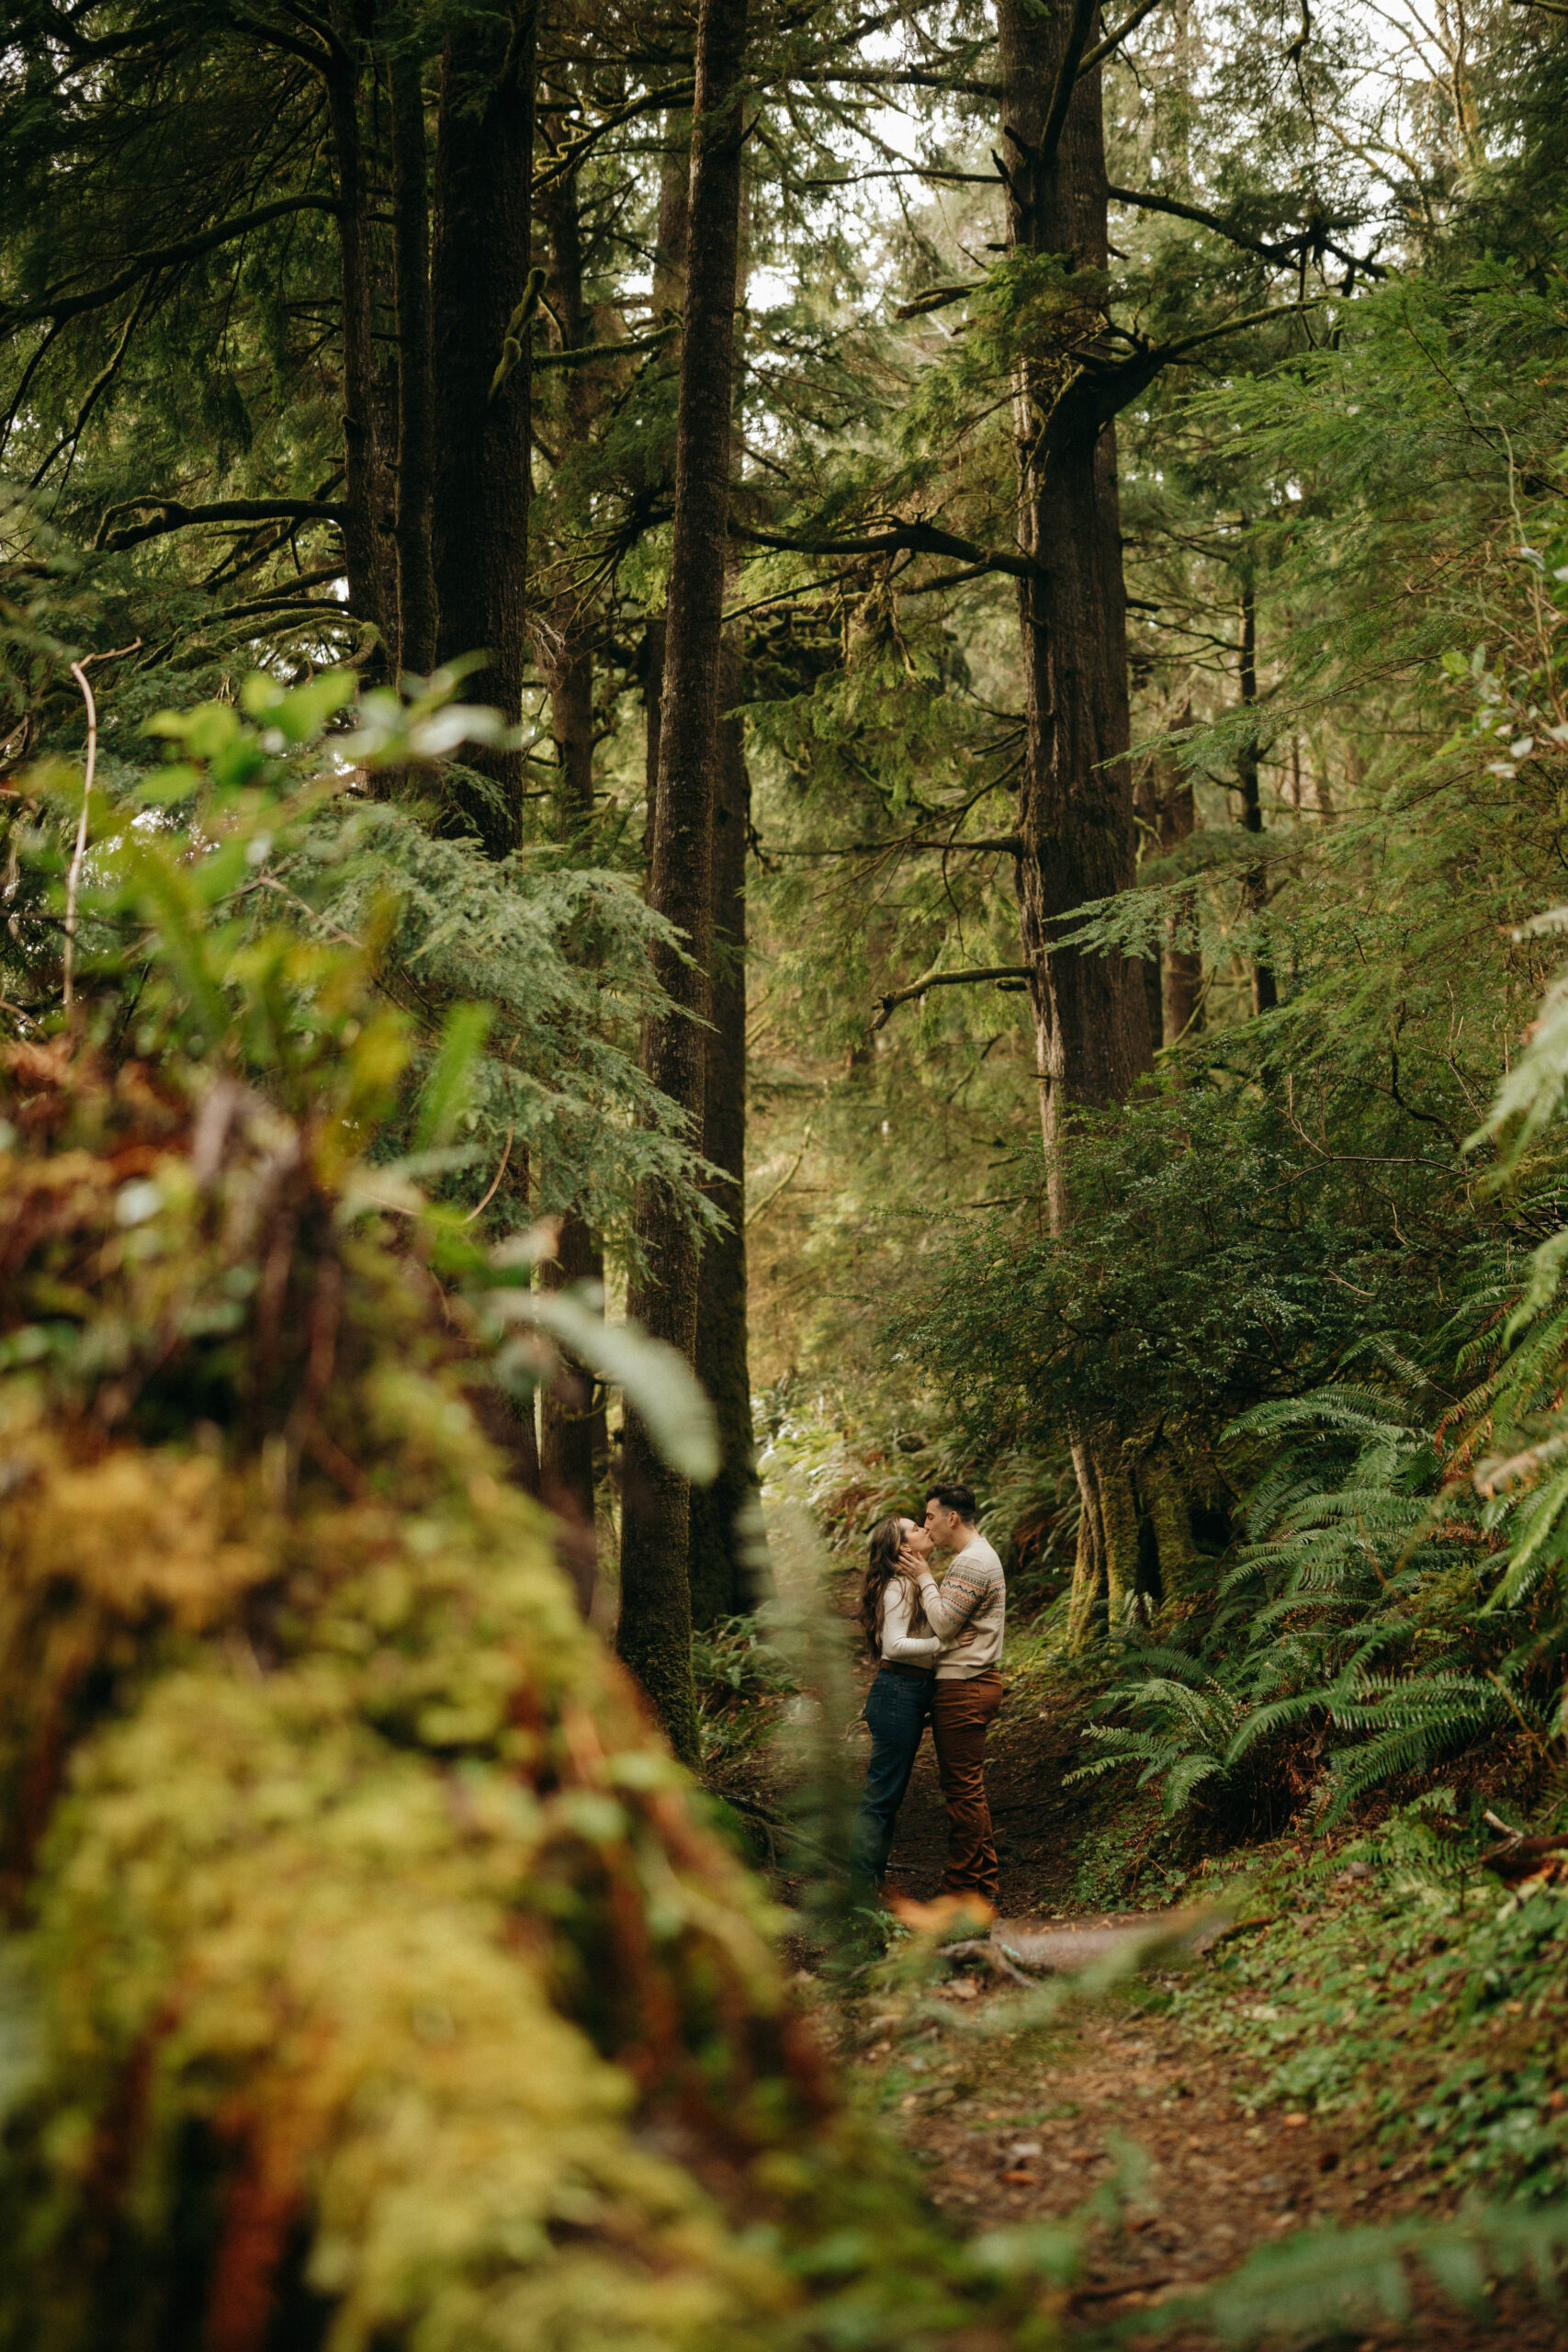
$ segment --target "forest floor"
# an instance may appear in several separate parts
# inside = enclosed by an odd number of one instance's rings
[[[1012,2032],[1006,2005],[1018,2000],[982,1963],[926,1989],[914,2015],[892,2016],[876,1976],[840,1978],[803,1941],[798,1984],[854,2098],[879,2115],[924,2172],[931,2202],[966,2234],[1079,2216],[1084,2243],[1062,2311],[1070,2341],[1207,2352],[1218,2339],[1205,2329],[1162,2310],[1234,2270],[1253,2251],[1315,2225],[1351,2229],[1404,2219],[1439,2220],[1461,2203],[1340,2120],[1280,2109],[1264,2086],[1271,2052],[1260,2047],[1256,2065],[1198,2030],[1179,1976],[1147,1974],[1065,2005],[1042,2027]],[[987,1777],[1002,1867],[1004,1918],[1022,1923],[1112,1924],[1118,1915],[1088,1909],[1073,1896],[1086,1809],[1080,1792],[1062,1785],[1077,1743],[1066,1717],[1027,1679],[1012,1689],[990,1743]],[[1519,2285],[1489,2290],[1490,2318],[1467,2314],[1418,2278],[1405,2321],[1369,2320],[1312,2341],[1368,2347],[1415,2343],[1458,2352],[1502,2344],[1521,2352],[1568,2352],[1568,2315]],[[944,1817],[928,1737],[900,1818],[888,1884],[920,1901],[935,1894],[943,1867]],[[772,1806],[787,1800],[787,1744],[759,1745],[709,1777],[713,1785]],[[1364,1892],[1350,1874],[1316,1896],[1315,1917],[1342,1921]],[[1269,1939],[1303,1926],[1302,1917],[1248,1937],[1252,1995]],[[802,1884],[779,1879],[780,1896],[793,1904]]]

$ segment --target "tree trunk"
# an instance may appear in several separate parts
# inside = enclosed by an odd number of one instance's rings
[[[1202,974],[1201,956],[1193,941],[1196,909],[1194,895],[1186,892],[1165,919],[1163,949],[1158,963],[1154,1023],[1165,1047],[1176,1045],[1190,1033],[1201,1017]],[[1146,797],[1139,810],[1149,827],[1159,855],[1168,855],[1190,837],[1197,826],[1194,791],[1175,756],[1168,752],[1157,754],[1142,789]],[[1185,728],[1190,714],[1189,707],[1174,723]]]
[[[520,723],[526,660],[525,611],[531,461],[531,320],[519,318],[512,351],[507,333],[528,291],[537,0],[516,0],[510,14],[484,20],[465,17],[448,32],[443,55],[435,166],[433,352],[442,413],[435,463],[433,543],[441,662],[483,650],[487,664],[466,681],[467,698],[498,707],[513,727]],[[492,787],[458,806],[493,856],[506,856],[517,844],[525,771],[522,752],[476,753],[471,760]],[[504,357],[513,363],[503,383],[495,381]]]
[[[586,1619],[591,1614],[598,1576],[595,1494],[602,1414],[594,1409],[592,1380],[583,1370],[572,1364],[540,1392],[540,1492],[562,1525],[557,1552],[573,1584],[581,1611]],[[558,1288],[584,1281],[603,1285],[604,1255],[587,1223],[573,1212],[563,1218],[555,1259],[540,1268],[544,1287]]]
[[[1238,671],[1240,705],[1246,709],[1256,706],[1258,699],[1256,605],[1255,590],[1249,581],[1243,590]],[[1260,797],[1258,745],[1256,732],[1245,737],[1237,762],[1237,777],[1243,803],[1242,826],[1251,833],[1261,834],[1264,829]],[[1255,1015],[1274,1010],[1278,1003],[1276,976],[1270,964],[1255,955],[1252,966],[1252,1001]],[[1253,868],[1245,876],[1246,901],[1255,928],[1261,926],[1267,896],[1266,878],[1262,868]]]
[[[723,1463],[714,1484],[691,1495],[690,1578],[694,1622],[704,1625],[754,1606],[766,1560],[757,1488],[748,1345],[747,1255],[744,1214],[746,1126],[746,863],[750,793],[742,720],[737,712],[721,720],[717,796],[713,832],[713,930],[709,1019],[705,1055],[704,1156],[725,1172],[709,1186],[709,1196],[727,1220],[726,1229],[705,1238],[699,1265],[695,1368],[717,1415]],[[739,648],[728,647],[722,689],[724,707],[732,711],[743,685]]]
[[[699,13],[690,209],[690,256],[680,374],[674,518],[650,902],[683,932],[694,964],[663,950],[654,959],[672,1010],[645,1023],[642,1062],[650,1078],[683,1112],[693,1141],[702,1138],[704,1036],[690,1014],[699,1009],[711,927],[711,830],[717,784],[723,605],[727,553],[734,316],[737,293],[743,118],[740,85],[749,0],[703,0]],[[678,1756],[694,1764],[699,1745],[690,1653],[688,1484],[661,1461],[634,1413],[626,1415],[619,1651],[656,1707]],[[639,1193],[635,1224],[645,1263],[633,1281],[629,1312],[691,1361],[696,1329],[697,1256],[694,1239],[669,1190],[649,1182]]]
[[[1150,1013],[1139,959],[1054,948],[1063,921],[1082,904],[1128,888],[1135,871],[1123,582],[1114,429],[1072,395],[1079,351],[1097,341],[1100,320],[1093,294],[1063,312],[1053,345],[1024,359],[1015,387],[1020,546],[1037,566],[1019,594],[1027,735],[1017,820],[1021,926],[1031,978],[1051,1222],[1060,1231],[1072,1215],[1066,1147],[1077,1110],[1118,1104],[1152,1063]],[[1009,247],[1014,256],[1059,255],[1067,270],[1099,273],[1108,266],[1107,193],[1100,70],[1077,73],[1077,56],[1096,37],[1099,10],[1040,9],[1032,0],[997,0]],[[1071,1615],[1074,1640],[1086,1641],[1098,1620],[1120,1615],[1135,1567],[1137,1517],[1129,1476],[1118,1454],[1090,1431],[1072,1432],[1082,1512]],[[1070,92],[1054,153],[1045,148],[1059,82]]]
[[[600,1417],[593,1411],[592,1380],[579,1370],[542,1393],[540,1420],[541,1476],[545,1498],[565,1524],[561,1552],[585,1616],[591,1610],[597,1573],[595,1529],[595,1444]],[[555,815],[558,835],[568,842],[583,836],[593,817],[593,661],[592,642],[570,597],[549,619],[545,655],[558,767]],[[574,176],[549,192],[541,208],[549,250],[551,300],[565,348],[578,348],[588,338],[577,186]],[[579,1282],[604,1283],[603,1251],[586,1222],[574,1211],[562,1220],[556,1258],[543,1272],[551,1287]],[[581,443],[595,424],[603,381],[592,368],[561,369],[560,408],[563,448]]]
[[[569,593],[550,617],[546,635],[545,663],[552,705],[552,729],[558,763],[556,820],[561,836],[570,841],[591,826],[593,808],[593,658],[592,639],[583,626],[579,601]],[[563,349],[581,349],[590,339],[591,322],[584,298],[581,240],[577,179],[573,175],[547,192],[540,208],[548,246],[550,296]],[[555,422],[563,458],[589,439],[603,407],[605,378],[598,368],[575,367],[560,369]],[[547,139],[554,124],[547,116]]]
[[[652,291],[653,316],[682,317],[686,300],[686,266],[689,235],[691,117],[682,110],[666,115]],[[663,612],[649,618],[643,650],[643,685],[647,734],[644,858],[651,869],[657,809],[660,718],[667,628]],[[653,471],[662,475],[665,451],[655,451]]]
[[[333,0],[332,27],[335,47],[325,77],[338,199],[342,358],[342,403],[344,457],[344,540],[351,604],[355,616],[374,625],[386,647],[395,632],[395,605],[390,594],[389,548],[384,533],[389,506],[388,474],[376,427],[370,220],[359,103],[362,72],[358,25],[347,0]]]
[[[1151,1063],[1150,1023],[1137,959],[1052,949],[1062,921],[1082,904],[1129,888],[1135,867],[1122,568],[1114,431],[1061,402],[1074,375],[1073,347],[1093,339],[1098,320],[1090,298],[1062,323],[1059,346],[1026,360],[1017,388],[1020,545],[1039,568],[1019,589],[1028,740],[1018,808],[1020,916],[1031,981],[1053,1217],[1068,1215],[1063,1150],[1076,1108],[1115,1105]],[[1028,0],[998,0],[1010,244],[1012,254],[1062,255],[1068,269],[1100,272],[1108,266],[1106,175],[1099,69],[1077,77],[1055,157],[1042,153],[1042,136],[1072,30],[1073,10],[1041,11]]]
[[[427,148],[420,54],[410,37],[393,48],[389,66],[394,263],[399,346],[397,545],[399,585],[399,667],[424,676],[435,667],[438,625],[432,540],[435,437],[431,346],[430,251]]]

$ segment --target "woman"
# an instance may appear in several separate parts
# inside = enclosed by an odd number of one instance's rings
[[[929,1712],[940,1643],[927,1624],[916,1578],[899,1555],[905,1551],[923,1566],[932,1548],[931,1537],[909,1517],[886,1517],[872,1531],[859,1618],[869,1649],[881,1661],[863,1711],[873,1736],[873,1751],[851,1838],[851,1874],[854,1893],[861,1901],[874,1900],[886,1872],[897,1816],[907,1789]]]

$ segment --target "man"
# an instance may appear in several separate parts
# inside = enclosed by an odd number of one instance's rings
[[[918,1574],[926,1620],[943,1645],[938,1655],[931,1719],[948,1822],[948,1849],[942,1894],[976,1893],[994,1906],[999,1904],[998,1870],[984,1778],[985,1737],[1004,1695],[999,1668],[1005,1626],[1005,1582],[1000,1559],[975,1525],[976,1508],[974,1491],[964,1484],[943,1482],[927,1489],[925,1525],[935,1547],[953,1556],[939,1589],[927,1564],[908,1552],[903,1555],[911,1574]]]

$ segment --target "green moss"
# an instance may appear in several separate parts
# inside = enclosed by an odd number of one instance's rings
[[[0,1162],[0,1806],[10,1931],[3,1949],[0,2346],[17,2352],[258,2352],[276,2342],[343,2352],[681,2352],[814,2341],[901,2346],[982,2319],[1021,2326],[1033,2298],[943,2237],[890,2152],[844,2114],[784,1983],[761,1890],[709,1832],[627,1677],[579,1619],[541,1510],[507,1485],[461,1394],[477,1374],[471,1329],[389,1220],[355,1219],[341,1121],[311,1130],[234,1088],[216,1149],[178,1069],[134,1080],[54,1047],[13,1056],[12,1148]],[[69,1327],[34,1322],[40,1272],[86,1303]]]

